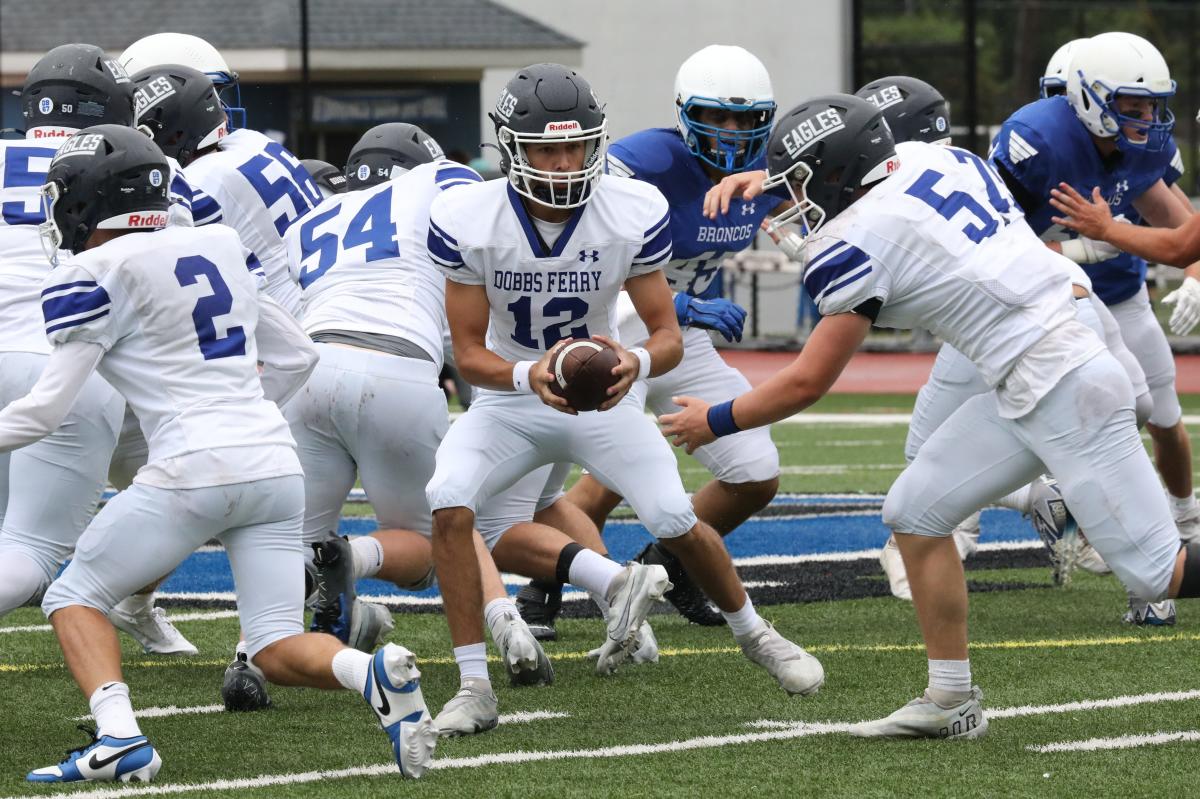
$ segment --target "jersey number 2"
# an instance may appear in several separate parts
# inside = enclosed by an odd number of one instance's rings
[[[228,328],[224,337],[218,337],[214,321],[215,317],[229,314],[232,308],[233,297],[216,264],[201,256],[189,256],[178,260],[175,269],[175,275],[181,287],[195,285],[200,274],[207,278],[212,293],[198,298],[192,313],[200,350],[205,360],[245,355],[246,337],[242,325]]]

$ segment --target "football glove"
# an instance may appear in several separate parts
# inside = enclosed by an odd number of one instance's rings
[[[1169,320],[1169,326],[1172,333],[1179,336],[1186,335],[1195,327],[1200,318],[1200,280],[1190,277],[1186,277],[1180,287],[1167,295],[1163,299],[1163,304],[1176,306]]]
[[[745,309],[733,302],[723,298],[704,300],[683,293],[675,294],[675,307],[678,321],[681,326],[689,326],[717,331],[727,341],[741,341],[744,322],[747,315]]]

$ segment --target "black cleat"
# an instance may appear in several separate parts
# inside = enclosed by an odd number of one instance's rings
[[[235,712],[247,712],[268,709],[272,704],[266,688],[266,682],[261,672],[249,663],[244,653],[239,653],[236,658],[226,669],[221,690],[221,694],[226,711]]]
[[[533,581],[520,589],[515,600],[518,610],[535,640],[542,641],[555,641],[558,637],[555,625],[555,621],[561,609],[562,597],[562,586],[539,581]]]
[[[334,635],[343,643],[349,643],[356,592],[352,549],[347,539],[331,534],[328,539],[311,545],[314,551],[313,564],[316,598],[309,631]]]
[[[724,617],[687,573],[677,558],[656,542],[648,545],[634,560],[647,565],[660,565],[665,568],[673,588],[665,592],[664,597],[677,609],[680,614],[693,623],[704,626],[722,626],[726,624]]]

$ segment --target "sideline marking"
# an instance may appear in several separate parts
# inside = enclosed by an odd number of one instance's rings
[[[181,707],[172,705],[142,708],[134,711],[135,718],[161,718],[188,715],[194,715],[220,713],[226,710],[222,704]],[[561,711],[518,711],[513,713],[499,714],[499,724],[520,724],[549,719],[567,718],[571,714]],[[74,717],[73,721],[89,721],[94,720],[93,714]]]
[[[236,618],[238,614],[236,610],[219,610],[215,611],[200,611],[168,615],[167,620],[173,622],[179,622]],[[32,625],[5,627],[0,627],[0,634],[27,632],[45,632],[52,631],[51,625],[47,624]]]
[[[432,761],[431,770],[478,768],[486,766],[565,760],[616,758],[718,748],[732,745],[793,739],[845,732],[853,725],[845,722],[787,722],[763,719],[746,725],[762,729],[781,724],[786,727],[748,733],[698,737],[652,744],[632,744],[590,749],[502,752]],[[68,795],[82,799],[114,799],[130,796],[168,795],[204,791],[232,791],[281,785],[292,785],[355,777],[395,775],[398,767],[393,763],[333,770],[265,775],[251,778],[218,780],[206,783],[186,783],[107,788],[76,792]],[[1086,705],[1091,709],[1187,699],[1200,697],[1200,690],[1157,694],[1147,694],[1051,705],[1005,708],[989,711],[993,718],[1063,713],[1077,705]],[[1200,731],[1168,734],[1172,740],[1184,740],[1183,735],[1194,735],[1189,740],[1200,739]]]

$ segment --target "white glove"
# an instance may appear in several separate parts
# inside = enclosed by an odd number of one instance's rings
[[[1179,336],[1186,335],[1200,322],[1200,280],[1186,276],[1181,286],[1164,297],[1163,304],[1176,306],[1169,320],[1169,327],[1172,333]]]
[[[1082,237],[1061,241],[1062,255],[1079,264],[1093,264],[1109,260],[1120,254],[1121,250],[1106,242]]]

